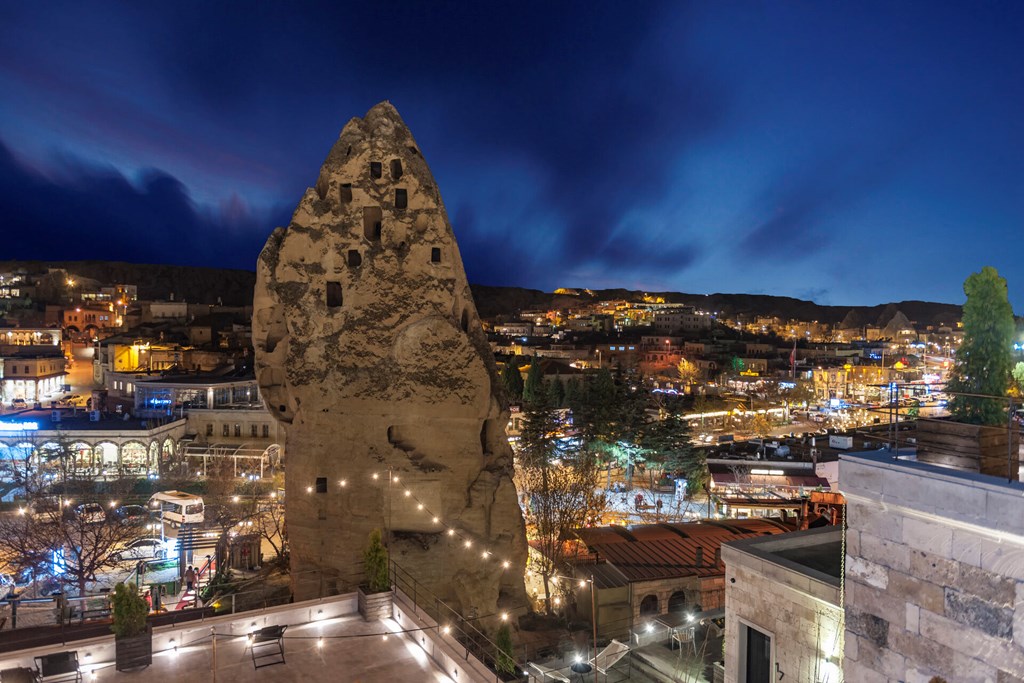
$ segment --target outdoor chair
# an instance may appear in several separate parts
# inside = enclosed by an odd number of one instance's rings
[[[249,634],[251,640],[250,651],[255,669],[276,664],[285,663],[283,636],[288,625],[276,625],[262,628]]]
[[[77,651],[66,651],[34,657],[38,671],[38,681],[47,683],[56,682],[73,681],[77,683],[81,683],[82,677],[78,661]]]
[[[17,667],[0,670],[0,683],[35,683],[35,671],[29,668],[23,667]]]
[[[598,672],[606,676],[614,665],[621,659],[629,653],[631,647],[614,639],[610,643],[597,654],[590,662]]]
[[[537,671],[540,676],[541,680],[549,679],[563,682],[564,683],[570,683],[570,679],[561,673],[559,669],[552,668],[531,662],[528,666]]]
[[[696,655],[695,629],[692,625],[688,627],[680,628],[675,630],[672,635],[672,640],[679,644],[679,654],[681,657],[684,647],[688,647]]]

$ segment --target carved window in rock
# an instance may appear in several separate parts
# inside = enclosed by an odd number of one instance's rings
[[[347,262],[348,266],[353,267],[357,267],[361,265],[361,253],[357,250],[349,250],[347,256]]]
[[[327,493],[327,477],[317,477],[315,483],[316,493],[320,494],[323,493]]]
[[[370,162],[370,174],[371,178],[376,179],[380,179],[382,176],[382,162]]]
[[[469,325],[469,318],[468,311],[463,310],[461,317],[460,325],[462,330],[468,333]]]
[[[343,306],[343,296],[341,284],[340,282],[326,282],[326,303],[329,308],[335,308]]]
[[[396,209],[403,209],[407,208],[408,204],[407,195],[407,190],[399,188],[395,190],[394,203]]]
[[[383,213],[381,207],[364,207],[363,212],[363,226],[364,236],[367,240],[374,241],[380,241],[382,232],[382,223]]]
[[[353,198],[352,187],[352,183],[345,183],[340,186],[339,191],[340,203],[350,203]]]
[[[397,180],[401,178],[403,174],[403,169],[401,160],[397,159],[390,160],[390,170],[391,176],[393,180]]]
[[[431,263],[441,263],[441,249],[437,247],[433,247],[431,250]]]

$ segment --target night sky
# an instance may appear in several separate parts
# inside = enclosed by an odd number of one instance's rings
[[[78,2],[6,2],[0,8],[0,258],[101,259],[251,268],[272,227],[284,225],[346,121],[386,98],[404,115],[438,181],[472,282],[548,289],[563,286],[789,295],[832,304],[871,304],[908,298],[961,303],[963,278],[987,264],[1006,276],[1017,312],[1024,307],[1024,10],[1022,2],[585,2],[364,2],[360,3]]]

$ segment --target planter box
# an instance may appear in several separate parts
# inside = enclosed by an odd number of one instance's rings
[[[725,683],[725,669],[724,664],[717,662],[712,663],[713,683]]]
[[[129,671],[147,667],[152,663],[152,633],[151,626],[147,626],[147,631],[137,636],[125,638],[115,638],[115,662],[117,671]]]
[[[393,591],[391,590],[375,593],[366,593],[367,589],[363,586],[359,586],[358,593],[358,611],[363,616],[366,621],[374,621],[393,617]]]
[[[952,467],[998,477],[1009,477],[1014,480],[1018,480],[1019,454],[1019,432],[1016,428],[1009,430],[1005,427],[973,425],[945,420],[930,419],[917,421],[916,434],[918,449],[917,459],[922,462]]]

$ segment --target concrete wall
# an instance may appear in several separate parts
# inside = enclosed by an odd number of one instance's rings
[[[722,552],[726,570],[725,590],[726,610],[725,658],[727,683],[745,682],[743,636],[743,627],[748,625],[772,637],[772,667],[779,680],[814,683],[839,683],[842,679],[839,662],[843,647],[842,618],[838,581],[772,555],[756,546],[780,546],[828,538],[834,541],[839,532],[835,527],[781,535],[767,540],[759,538],[722,545]]]
[[[846,642],[844,669],[847,680],[868,683],[899,680],[908,683],[926,683],[934,676],[961,683],[1019,681],[1024,677],[1024,487],[1020,483],[913,462],[892,460],[886,453],[841,455],[840,486],[847,499]]]

